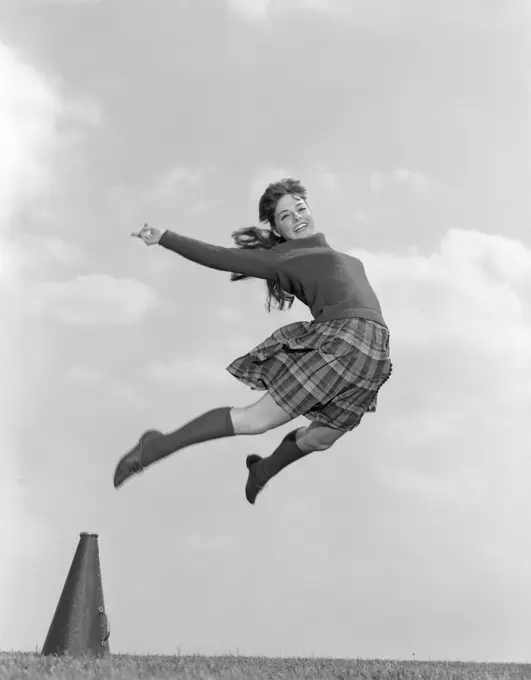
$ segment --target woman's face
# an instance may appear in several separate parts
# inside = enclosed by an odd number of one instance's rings
[[[282,197],[277,203],[275,210],[275,227],[279,234],[287,240],[292,240],[311,236],[315,231],[315,224],[311,210],[305,200],[288,194]]]

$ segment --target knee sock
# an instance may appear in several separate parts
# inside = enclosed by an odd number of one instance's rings
[[[148,465],[165,457],[178,450],[200,442],[226,437],[235,436],[234,429],[230,413],[232,407],[222,407],[207,412],[173,432],[151,440],[144,448],[142,452],[142,464]]]
[[[292,463],[302,458],[310,453],[301,451],[296,444],[296,433],[303,428],[298,428],[287,435],[286,436],[276,450],[268,457],[262,459],[259,463],[260,472],[264,474],[264,482],[270,479],[277,474],[283,469]],[[260,483],[260,479],[256,480]]]

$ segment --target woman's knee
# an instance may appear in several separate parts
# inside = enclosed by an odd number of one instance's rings
[[[263,397],[253,404],[245,407],[237,408],[236,407],[231,410],[231,417],[234,429],[236,434],[261,434],[278,427],[292,420],[292,417],[279,406],[267,392]]]
[[[314,451],[324,451],[330,448],[343,436],[344,432],[332,428],[313,421],[304,431],[297,435],[297,444],[301,450],[309,452]]]
[[[259,434],[258,429],[249,421],[246,407],[233,407],[230,413],[234,431],[236,435],[245,434]]]

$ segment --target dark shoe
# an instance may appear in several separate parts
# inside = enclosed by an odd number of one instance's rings
[[[254,504],[258,494],[264,487],[267,481],[263,477],[263,471],[260,470],[261,466],[257,465],[263,458],[255,454],[246,457],[246,465],[249,471],[247,483],[245,489],[245,494],[247,499],[250,504]]]
[[[163,436],[161,432],[153,430],[147,430],[140,438],[139,442],[134,448],[121,458],[115,470],[114,479],[114,487],[117,488],[122,485],[125,480],[130,476],[141,471],[146,467],[142,462],[141,454],[144,446],[154,439]]]

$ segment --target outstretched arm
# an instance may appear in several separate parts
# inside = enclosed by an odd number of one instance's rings
[[[162,246],[179,254],[189,260],[216,270],[233,272],[264,279],[276,278],[278,270],[278,255],[270,250],[260,249],[255,250],[223,247],[210,244],[166,230],[157,242]]]

